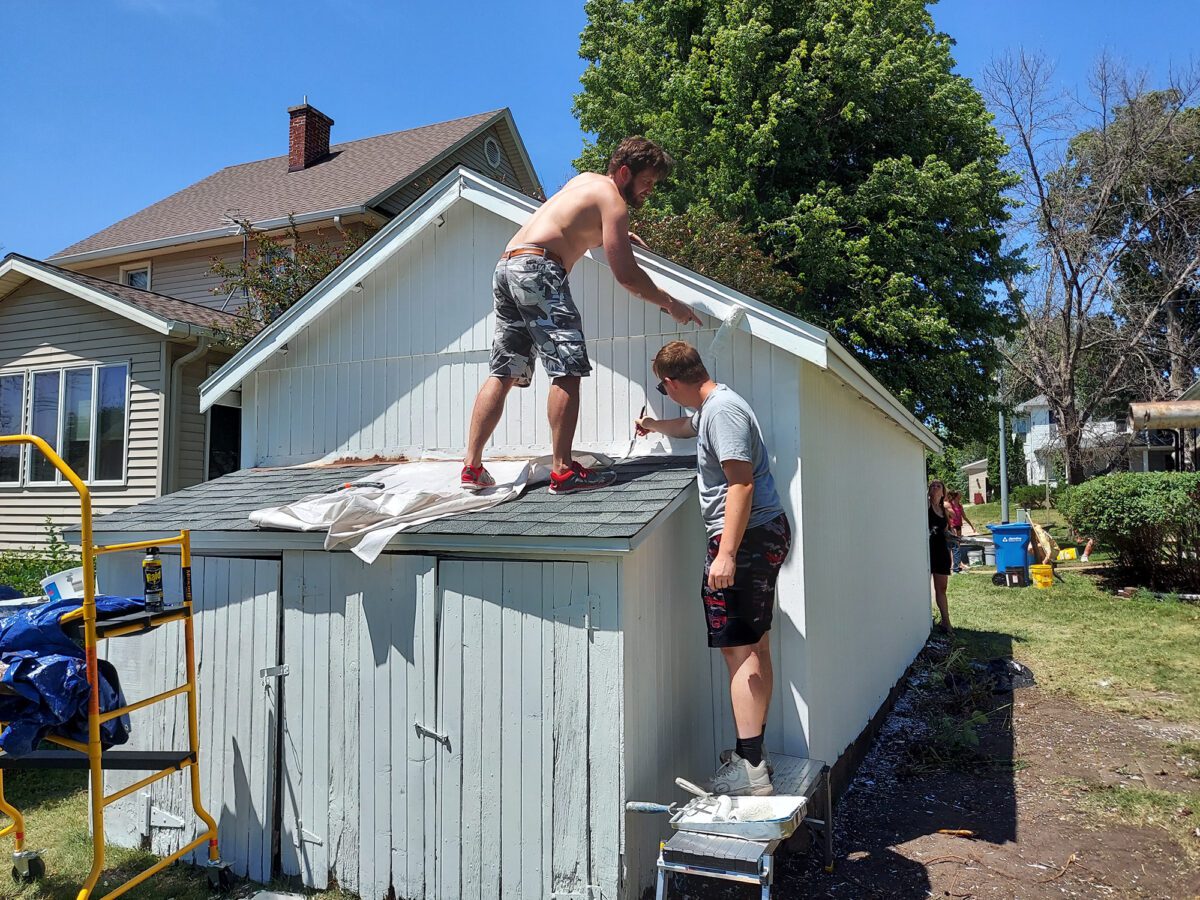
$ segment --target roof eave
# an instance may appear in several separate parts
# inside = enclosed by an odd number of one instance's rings
[[[47,260],[56,265],[75,264],[103,259],[115,256],[142,253],[187,244],[223,238],[235,237],[241,234],[240,225],[230,225],[207,230],[77,253],[51,257]],[[366,203],[300,214],[290,217],[277,217],[250,222],[252,226],[257,231],[271,231],[286,227],[293,221],[298,225],[305,225],[339,216],[364,215],[373,212]]]
[[[189,329],[194,327],[159,316],[112,296],[85,286],[39,266],[34,265],[22,259],[9,259],[0,264],[0,278],[11,272],[16,272],[26,277],[52,286],[63,292],[87,301],[165,336],[170,336],[176,326]]]

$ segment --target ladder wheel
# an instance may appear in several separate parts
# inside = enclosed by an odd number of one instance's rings
[[[45,868],[44,861],[39,857],[35,857],[27,860],[26,864],[28,871],[28,875],[22,875],[18,869],[14,866],[11,871],[11,875],[14,882],[19,883],[30,883],[45,876]]]

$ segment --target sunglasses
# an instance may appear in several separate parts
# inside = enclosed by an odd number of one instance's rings
[[[665,381],[661,381],[656,385],[656,389],[662,396],[667,396],[667,391],[665,385]]]

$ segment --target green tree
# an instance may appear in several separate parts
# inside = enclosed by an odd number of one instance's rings
[[[1007,450],[1006,463],[1009,489],[1026,484],[1026,467],[1023,444],[1018,435],[1013,434],[1010,439]],[[993,424],[993,432],[986,444],[987,449],[986,454],[988,462],[987,479],[989,499],[998,499],[1000,495],[999,435]]]
[[[955,434],[983,436],[991,425],[991,372],[998,362],[994,341],[1012,325],[1007,298],[995,299],[987,285],[1016,270],[1016,260],[1001,249],[1000,227],[1008,216],[1003,193],[1014,181],[999,165],[1005,148],[979,95],[967,80],[952,74],[951,40],[937,32],[922,0],[588,0],[580,53],[588,62],[574,109],[584,129],[593,134],[576,166],[599,171],[619,139],[637,132],[659,141],[679,158],[676,174],[651,200],[660,209],[681,212],[701,203],[724,221],[737,221],[804,291],[766,299],[827,328],[922,419],[950,424]]]
[[[237,312],[237,321],[232,328],[216,327],[224,342],[236,348],[244,345],[260,330],[278,318],[365,243],[370,233],[360,226],[348,228],[331,240],[321,232],[305,239],[301,236],[294,221],[289,216],[289,227],[284,234],[256,231],[248,220],[238,223],[251,236],[252,248],[243,258],[233,263],[214,257],[209,271],[222,279],[213,294],[241,296],[241,305]]]

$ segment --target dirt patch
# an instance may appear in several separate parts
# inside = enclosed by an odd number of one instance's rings
[[[927,721],[914,716],[914,700],[905,692],[837,809],[836,870],[826,875],[817,854],[790,853],[780,860],[774,896],[785,898],[951,897],[956,898],[1192,898],[1200,895],[1200,838],[1186,832],[1196,846],[1185,848],[1163,828],[1111,821],[1086,811],[1088,794],[1111,787],[1194,793],[1199,785],[1169,742],[1180,738],[1158,724],[1088,708],[1029,686],[993,696],[987,725],[979,730],[979,757],[983,764],[930,771],[911,765],[929,736]],[[752,888],[680,877],[671,896],[739,898],[759,896]],[[940,830],[970,831],[971,837],[943,834]]]

